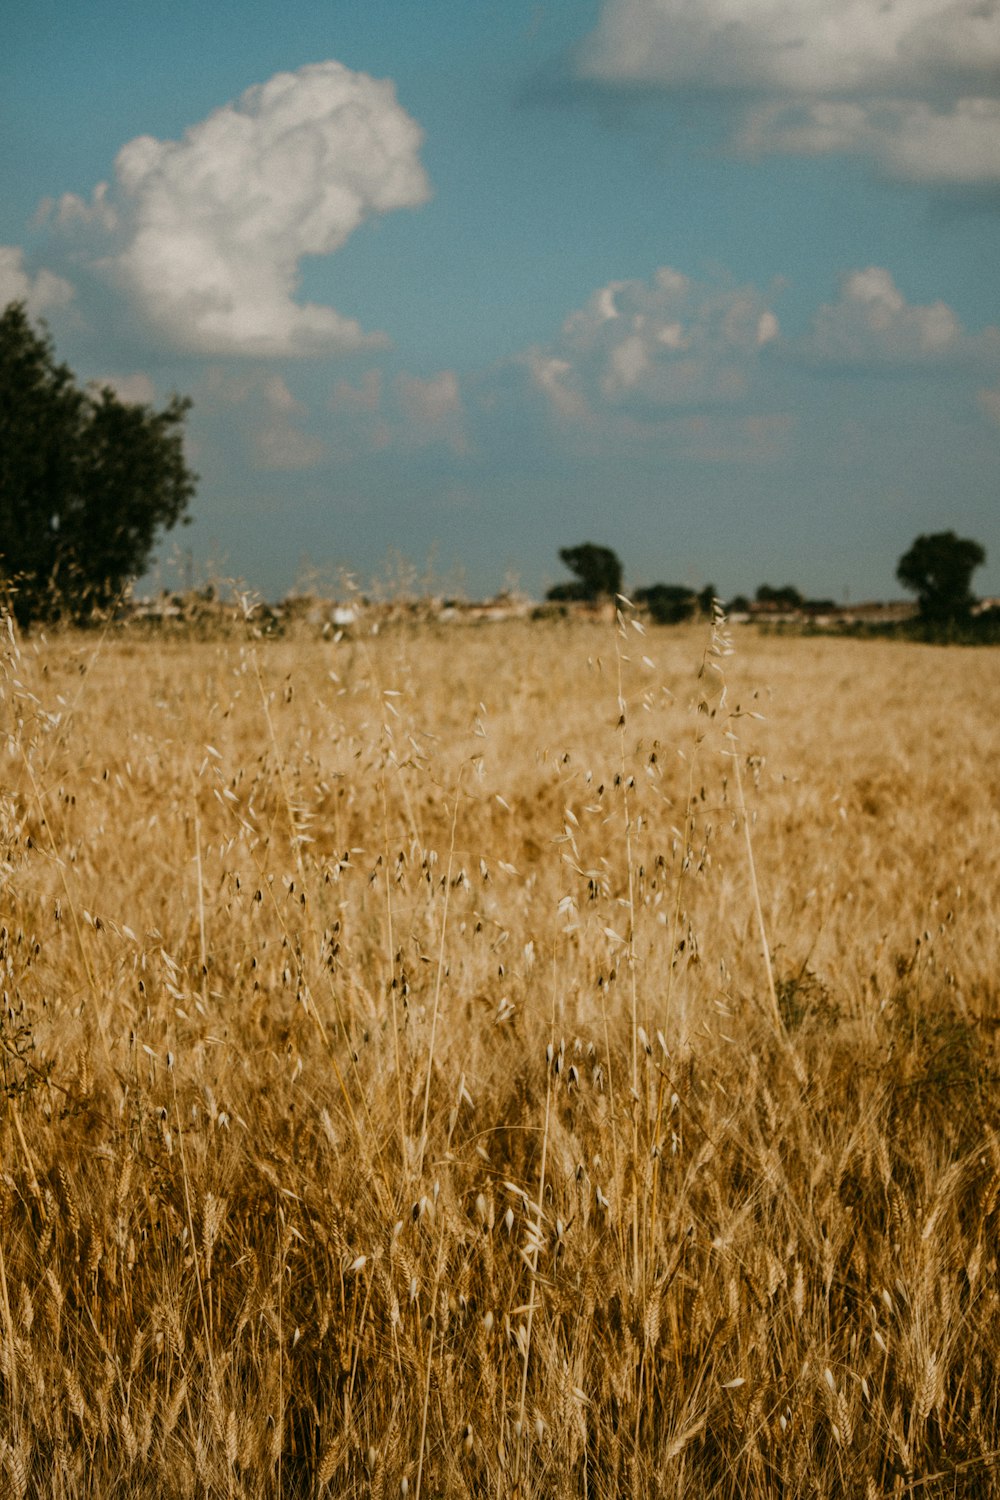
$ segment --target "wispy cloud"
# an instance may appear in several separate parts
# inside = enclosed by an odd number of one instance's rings
[[[261,470],[298,471],[316,468],[328,458],[327,446],[322,437],[309,430],[310,411],[307,405],[295,397],[283,377],[263,368],[235,372],[219,367],[211,367],[195,392],[196,407],[202,406],[236,431],[242,448],[250,458],[252,467]]]
[[[63,229],[96,225],[120,237],[103,264],[130,295],[138,312],[171,346],[199,354],[285,356],[347,351],[386,343],[385,334],[366,333],[357,322],[328,306],[294,301],[301,259],[334,253],[367,218],[425,202],[430,187],[419,157],[422,130],[398,103],[393,85],[328,61],[274,76],[189,128],[179,142],[138,136],[118,152],[114,194],[100,184],[89,203],[68,194],[51,207],[51,215]]]
[[[25,302],[30,312],[37,316],[67,305],[74,298],[74,288],[67,280],[44,269],[32,273],[25,267],[23,250],[19,246],[0,246],[0,310],[16,300]]]
[[[1000,427],[1000,386],[990,388],[983,388],[977,394],[978,403],[981,409],[995,426]]]
[[[855,153],[871,156],[883,171],[902,180],[943,185],[978,186],[1000,184],[1000,9],[995,0],[845,0],[834,7],[822,0],[605,0],[597,27],[580,52],[577,71],[584,78],[605,85],[708,89],[731,94],[740,120],[733,141],[743,152],[808,154]]]
[[[738,136],[739,146],[749,154],[783,153],[816,156],[835,153],[869,155],[887,176],[913,183],[968,188],[1000,185],[1000,100],[976,97],[959,99],[943,107],[914,99],[876,99],[868,101],[769,102],[749,111]]]
[[[993,0],[844,0],[833,7],[825,0],[618,0],[605,0],[597,29],[587,42],[580,59],[583,73],[606,79],[820,94],[910,91],[966,80],[992,92],[1000,62],[1000,12]]]
[[[117,229],[119,224],[119,216],[109,197],[110,185],[106,180],[95,185],[89,201],[72,192],[65,193],[57,199],[45,198],[39,203],[34,222],[36,227],[51,223],[64,230],[71,230],[81,226],[92,226],[109,233]]]
[[[364,373],[356,387],[345,379],[338,380],[334,388],[330,401],[331,410],[342,409],[374,412],[379,409],[382,393],[382,372],[375,367]]]
[[[422,378],[404,371],[387,380],[383,371],[372,367],[353,384],[344,378],[337,381],[328,402],[338,456],[352,458],[392,449],[399,451],[434,447],[464,458],[471,452],[466,413],[456,372],[445,369]]]
[[[121,401],[130,404],[152,405],[156,400],[156,390],[154,382],[149,375],[141,371],[124,374],[110,374],[100,376],[88,383],[93,390],[101,390],[109,387]]]
[[[411,439],[421,445],[442,441],[456,453],[464,454],[468,449],[463,410],[457,377],[453,371],[445,370],[424,379],[404,373],[397,377],[396,386],[399,402],[406,419]]]

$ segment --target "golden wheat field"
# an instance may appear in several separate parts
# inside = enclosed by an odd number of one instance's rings
[[[0,1491],[15,1497],[665,1497],[990,1495],[1000,1472],[1000,1086],[1000,653],[704,628],[644,631],[627,616],[616,624],[562,621],[388,628],[341,639],[151,638],[127,632],[4,637],[2,671],[0,1130]]]

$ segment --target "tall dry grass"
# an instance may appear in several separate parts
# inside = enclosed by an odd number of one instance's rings
[[[0,1061],[0,1489],[11,1496],[772,1496],[989,1495],[1000,1448],[997,1061],[1000,825],[998,656],[895,644],[765,639],[689,630],[641,634],[626,617],[618,627],[562,623],[397,631],[345,640],[147,642],[130,637],[5,638]]]

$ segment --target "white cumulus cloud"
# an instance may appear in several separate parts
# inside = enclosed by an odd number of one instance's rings
[[[131,294],[140,313],[177,347],[202,354],[284,356],[351,350],[385,342],[384,335],[365,333],[356,321],[329,306],[295,301],[301,259],[332,254],[366,219],[400,208],[419,206],[430,194],[419,153],[423,132],[397,101],[393,84],[327,61],[276,75],[189,128],[179,142],[140,136],[121,148],[116,163],[117,193],[113,206],[98,188],[91,204],[63,199],[54,211],[64,226],[79,218],[118,215],[124,245],[105,262]]]
[[[587,402],[579,386],[572,364],[568,359],[562,358],[535,349],[528,352],[525,359],[533,384],[543,394],[558,416],[568,421],[584,420],[588,414]]]
[[[810,333],[799,344],[796,351],[816,363],[852,367],[918,367],[984,360],[1000,360],[1000,329],[988,328],[977,334],[968,334],[951,308],[941,300],[922,305],[908,303],[887,268],[871,267],[851,272],[843,278],[838,300],[818,308]]]
[[[68,281],[44,269],[32,275],[24,266],[24,251],[18,246],[0,246],[0,310],[16,300],[25,302],[30,312],[37,316],[68,304],[74,296],[74,289]]]
[[[594,291],[584,306],[569,315],[553,348],[530,350],[525,360],[535,385],[562,419],[579,420],[599,409],[650,414],[731,403],[745,397],[761,348],[779,337],[778,319],[756,288],[698,282],[669,267],[661,267],[649,281],[616,281]]]
[[[995,0],[788,0],[605,0],[596,28],[580,54],[579,67],[584,77],[609,84],[707,88],[732,93],[743,116],[736,141],[746,151],[813,154],[847,152],[869,154],[883,170],[903,180],[945,184],[978,185],[1000,182],[1000,4]],[[757,95],[757,102],[746,108],[745,95]]]

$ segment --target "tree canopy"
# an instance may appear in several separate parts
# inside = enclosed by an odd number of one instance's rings
[[[775,587],[765,583],[759,586],[756,592],[756,600],[759,604],[768,605],[778,609],[798,609],[803,605],[804,601],[802,594],[795,586],[789,584],[779,587]]]
[[[146,570],[158,535],[184,520],[197,478],[188,468],[183,453],[183,424],[191,402],[174,395],[161,412],[143,404],[123,402],[108,386],[96,394],[79,388],[69,367],[57,362],[49,334],[34,330],[22,302],[13,302],[0,315],[0,581],[21,623],[64,613],[79,619],[114,602],[128,582]]]
[[[652,620],[658,624],[677,624],[692,618],[699,606],[699,595],[688,586],[657,583],[634,591],[632,596],[635,602],[647,609]]]
[[[614,551],[606,547],[588,542],[576,546],[559,549],[559,558],[576,577],[572,581],[556,585],[548,591],[546,597],[554,601],[579,601],[594,602],[603,597],[614,597],[621,593],[623,574],[622,564]]]
[[[955,532],[949,531],[918,536],[909,549],[899,560],[896,572],[897,579],[907,589],[917,594],[921,618],[932,623],[953,623],[968,619],[974,599],[970,587],[972,573],[986,561],[985,549],[972,539],[958,537]]]

